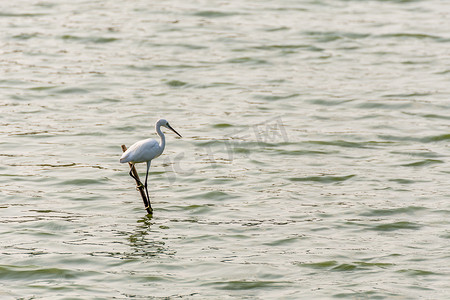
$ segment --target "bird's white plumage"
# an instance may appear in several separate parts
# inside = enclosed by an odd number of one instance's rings
[[[120,159],[120,162],[123,163],[129,162],[136,163],[146,162],[158,157],[162,154],[163,149],[159,143],[155,140],[151,138],[139,141],[134,144],[125,152],[123,154]]]

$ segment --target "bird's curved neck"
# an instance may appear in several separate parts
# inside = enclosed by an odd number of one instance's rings
[[[160,146],[160,147],[163,151],[165,147],[165,136],[161,130],[160,125],[156,125],[156,131],[158,135],[159,135],[161,139]]]

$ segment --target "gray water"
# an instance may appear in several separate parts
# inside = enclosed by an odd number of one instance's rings
[[[450,297],[449,154],[450,128],[450,1],[350,1],[330,0],[308,1],[21,1],[2,1],[0,5],[0,202],[0,299],[384,299],[446,299]],[[165,117],[184,138],[166,131],[166,152],[152,163],[149,185],[154,214],[148,215],[125,165],[119,163],[120,145],[155,136],[154,122]],[[144,177],[145,165],[137,166]]]

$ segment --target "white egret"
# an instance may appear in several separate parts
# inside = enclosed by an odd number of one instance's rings
[[[171,130],[179,136],[182,136],[170,126],[167,120],[161,119],[156,122],[155,127],[157,133],[161,139],[160,143],[153,139],[147,139],[136,142],[123,153],[120,159],[120,163],[126,163],[128,162],[132,164],[146,162],[147,164],[147,169],[144,188],[145,187],[148,203],[150,202],[147,186],[147,179],[152,159],[159,157],[163,153],[165,146],[165,136],[161,130],[161,125]],[[142,184],[138,179],[134,177],[130,169],[130,176],[140,183],[141,186]]]

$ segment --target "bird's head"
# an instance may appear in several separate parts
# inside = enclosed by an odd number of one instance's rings
[[[171,130],[175,133],[180,137],[182,137],[176,130],[171,127],[168,121],[164,119],[160,119],[159,121],[158,119],[157,125],[165,127]]]

